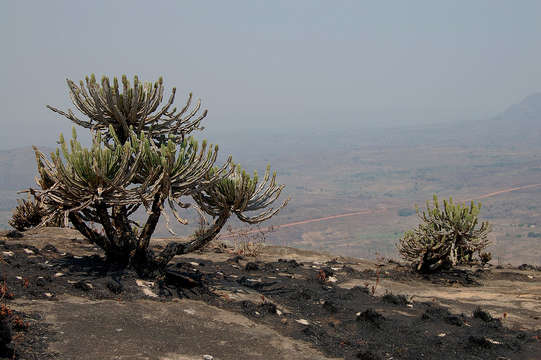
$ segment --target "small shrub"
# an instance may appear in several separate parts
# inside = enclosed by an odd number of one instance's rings
[[[481,206],[479,202],[476,206],[472,201],[469,207],[461,203],[455,204],[452,199],[446,200],[440,205],[437,196],[434,194],[432,207],[427,201],[427,209],[420,212],[417,208],[417,213],[421,222],[416,228],[406,232],[397,245],[400,255],[406,260],[412,263],[417,271],[424,272],[432,272],[444,269],[448,269],[458,264],[472,262],[474,253],[479,253],[489,245],[488,234],[491,230],[488,222],[482,222],[478,228],[478,216]]]
[[[8,222],[10,226],[11,226],[19,231],[24,231],[37,226],[41,223],[46,215],[46,212],[43,206],[34,198],[29,200],[19,199],[17,207],[14,209],[12,217]],[[61,226],[61,222],[58,216],[47,222],[46,226]]]
[[[489,263],[492,259],[492,254],[489,252],[480,252],[479,255],[480,260],[483,266]]]
[[[398,210],[398,215],[402,217],[407,217],[415,214],[416,213],[415,209],[407,208],[402,208]]]
[[[493,320],[493,317],[487,312],[483,310],[479,307],[477,307],[473,312],[473,317],[476,318],[480,319],[485,322],[489,322]]]

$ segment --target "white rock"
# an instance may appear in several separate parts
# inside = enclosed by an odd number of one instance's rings
[[[43,294],[48,297],[52,297],[54,295],[48,292],[47,292]]]
[[[199,263],[195,262],[191,262],[189,263],[193,266],[199,266]]]
[[[60,272],[56,273],[55,272],[54,277],[59,277],[64,276],[64,274]]]
[[[303,319],[299,319],[295,321],[303,325],[309,325],[309,322],[307,320]]]
[[[445,333],[442,333],[438,334],[438,337],[444,337],[447,335]]]
[[[24,279],[20,276],[16,276],[16,279],[21,280],[22,280]]]
[[[337,282],[337,278],[333,276],[331,276],[327,278],[327,281],[332,283]]]
[[[203,360],[212,360],[214,359],[213,356],[209,355],[203,355]]]
[[[281,311],[278,309],[276,309],[276,313],[279,317],[280,316],[283,314],[282,311]]]
[[[124,330],[122,328],[118,328],[117,327],[116,332],[121,332]]]
[[[493,344],[501,344],[501,342],[488,338],[486,338],[487,341]]]
[[[141,287],[150,287],[154,286],[154,282],[150,281],[140,280],[142,279],[136,279],[136,284]]]
[[[148,288],[144,287],[141,289],[143,293],[147,296],[156,298],[158,297],[160,297],[151,290]]]
[[[195,315],[195,311],[192,309],[184,309],[183,311],[188,314],[191,315]]]
[[[25,248],[24,251],[25,253],[30,254],[35,254],[33,253],[35,252],[30,249]]]
[[[9,256],[10,257],[14,255],[15,254],[11,251],[5,251],[1,253],[5,256]]]

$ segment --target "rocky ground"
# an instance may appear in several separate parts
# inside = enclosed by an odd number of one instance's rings
[[[284,247],[265,247],[257,257],[238,256],[231,248],[219,246],[175,259],[163,281],[140,281],[132,271],[110,267],[104,263],[101,251],[95,248],[73,230],[50,228],[26,233],[20,238],[0,237],[0,340],[8,345],[0,349],[0,359],[204,359],[269,359],[541,359],[541,270],[534,266],[524,266],[520,269],[505,267],[467,267],[436,275],[422,276],[397,263],[385,261],[376,262],[340,257]],[[155,248],[163,246],[165,240],[154,240]]]

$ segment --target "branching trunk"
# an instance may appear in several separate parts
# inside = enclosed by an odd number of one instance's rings
[[[185,254],[198,250],[205,246],[217,236],[227,221],[231,214],[227,211],[219,215],[214,222],[213,225],[201,233],[195,234],[190,242],[183,243],[173,242],[168,244],[160,253],[156,258],[156,261],[160,267],[165,267],[169,261],[171,261],[174,256]]]

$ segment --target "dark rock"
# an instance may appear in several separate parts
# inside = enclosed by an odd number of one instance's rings
[[[385,317],[377,312],[373,309],[369,308],[356,317],[357,322],[358,321],[366,321],[371,323],[379,327],[381,324],[385,319]]]
[[[372,352],[370,351],[362,351],[364,352],[359,352],[356,356],[356,358],[363,360],[381,360],[381,357],[380,357]]]
[[[277,308],[275,304],[268,302],[264,302],[259,306],[260,312],[264,313],[275,314],[276,314],[277,310]]]
[[[115,294],[120,294],[123,290],[123,285],[119,282],[115,280],[111,279],[107,281],[106,285],[109,290]]]
[[[245,270],[248,271],[252,271],[259,270],[259,265],[254,262],[248,262],[245,266]]]
[[[20,231],[16,230],[9,230],[5,235],[6,237],[11,238],[22,238],[24,236]]]
[[[533,265],[527,264],[523,264],[517,267],[519,268],[517,269],[522,270],[538,270],[538,267],[537,267]]]
[[[47,281],[43,278],[38,278],[36,281],[36,285],[41,287],[44,286],[45,286],[46,282]]]
[[[239,260],[243,260],[245,258],[242,256],[238,255],[236,256],[235,256],[226,260],[228,261],[226,262],[230,262],[239,263]]]
[[[12,333],[10,324],[8,320],[4,319],[0,321],[0,348],[2,348],[8,345],[12,340]]]
[[[489,348],[493,345],[484,337],[482,336],[475,336],[473,335],[468,338],[468,342],[472,345],[485,348]]]
[[[473,312],[473,317],[476,318],[483,320],[485,322],[489,322],[493,320],[493,317],[487,312],[483,310],[479,307],[477,307]]]
[[[46,244],[42,249],[42,251],[47,251],[57,253],[59,252],[56,247],[51,244]]]
[[[445,321],[449,324],[461,327],[463,324],[464,326],[464,322],[462,318],[458,316],[454,315],[450,315],[445,318]]]
[[[188,274],[188,273],[174,271],[169,269],[166,273],[166,283],[176,286],[178,288],[186,288],[190,289],[202,286],[202,273],[197,273],[193,274],[193,273]]]
[[[81,280],[73,284],[74,287],[81,290],[85,291],[89,291],[93,288],[86,282]],[[112,291],[114,292],[113,289]]]
[[[323,302],[323,308],[327,311],[331,313],[335,313],[338,311],[337,306],[333,301],[327,300]]]
[[[388,303],[389,303],[397,305],[407,305],[408,303],[406,296],[402,295],[395,295],[391,293],[386,293],[382,298],[382,300]]]

